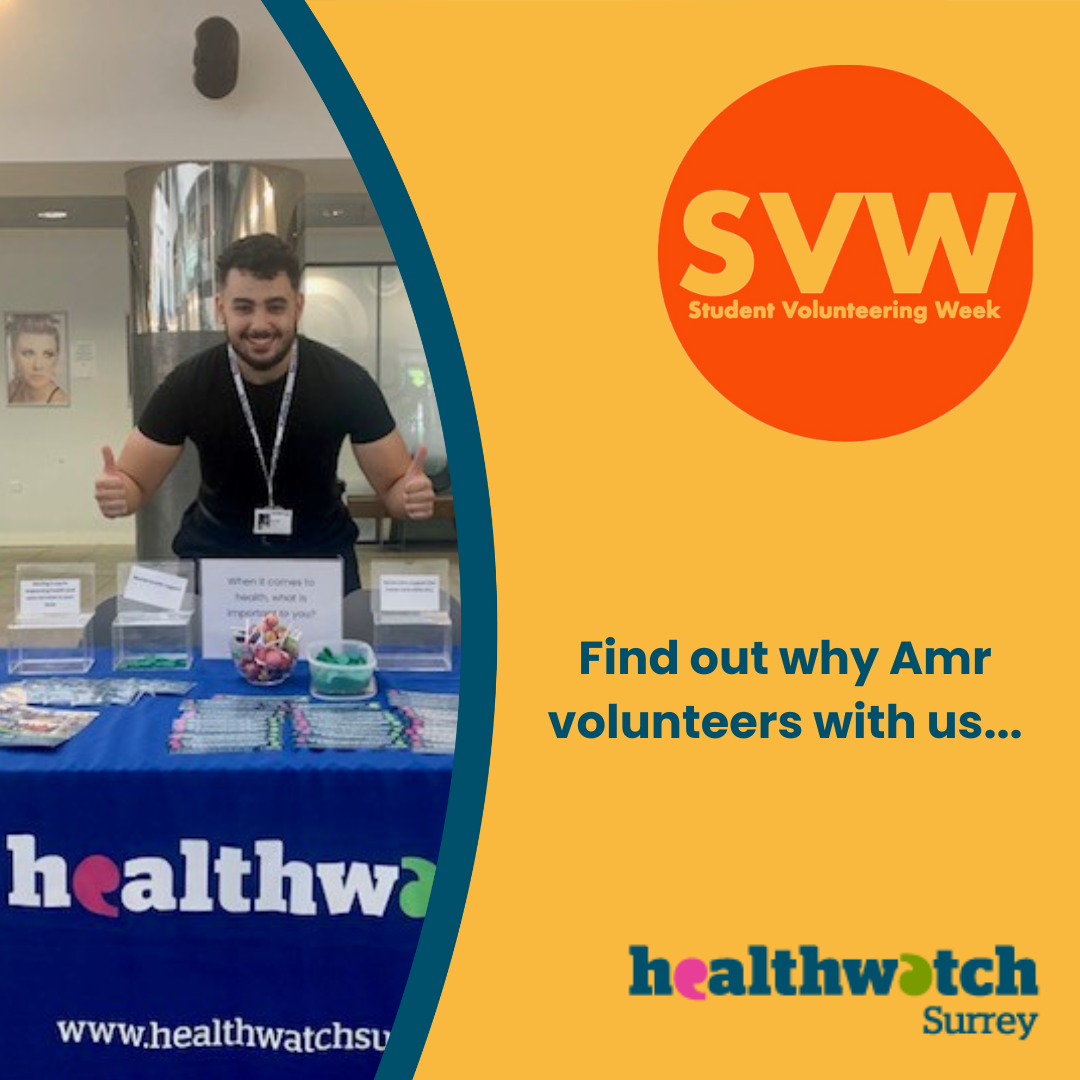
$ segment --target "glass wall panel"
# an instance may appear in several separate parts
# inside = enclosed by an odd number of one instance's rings
[[[412,309],[397,266],[385,265],[380,268],[380,327],[379,331],[380,385],[412,454],[422,443],[428,450],[427,472],[437,480],[446,469],[447,459],[440,418],[427,361]]]
[[[302,328],[304,334],[342,352],[365,367],[374,378],[378,379],[379,268],[374,266],[337,266],[331,267],[309,266],[304,272],[302,284],[305,300]]]
[[[306,298],[302,325],[303,333],[340,351],[363,365],[378,382],[411,453],[422,444],[428,448],[427,470],[439,491],[449,488],[449,474],[444,439],[429,368],[412,309],[398,268],[392,264],[377,265],[310,265],[305,269],[302,286]],[[369,490],[347,448],[342,454],[341,474],[351,490]]]

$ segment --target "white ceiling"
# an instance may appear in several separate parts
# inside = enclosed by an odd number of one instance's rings
[[[59,227],[75,227],[76,211],[85,227],[107,227],[123,214],[124,172],[139,165],[175,161],[245,161],[287,165],[304,172],[312,217],[331,207],[347,211],[334,225],[377,223],[362,181],[331,118],[298,59],[259,0],[0,0],[0,227],[57,227],[37,220],[36,211],[66,198],[72,217]],[[208,16],[224,16],[236,26],[240,40],[239,78],[233,92],[219,101],[204,98],[193,85],[195,29]]]

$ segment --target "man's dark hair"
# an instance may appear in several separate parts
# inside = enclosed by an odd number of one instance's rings
[[[286,243],[273,234],[263,233],[238,239],[228,246],[218,257],[216,263],[219,287],[223,287],[229,271],[234,269],[248,273],[264,280],[270,280],[282,273],[286,273],[295,291],[300,289],[300,267],[296,254]]]

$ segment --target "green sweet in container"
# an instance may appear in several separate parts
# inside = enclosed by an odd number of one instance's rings
[[[372,678],[376,665],[374,652],[366,642],[345,639],[337,642],[313,643],[309,648],[309,664],[312,695],[316,697],[339,698],[363,696],[369,692]]]

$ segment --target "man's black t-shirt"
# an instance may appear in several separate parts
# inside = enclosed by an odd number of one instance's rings
[[[363,368],[328,346],[300,337],[296,381],[274,479],[275,504],[293,511],[292,537],[261,537],[253,534],[254,508],[267,506],[267,486],[231,374],[227,346],[224,342],[181,363],[153,393],[137,424],[147,439],[175,447],[190,439],[198,451],[202,471],[198,500],[188,509],[173,548],[182,557],[264,554],[316,557],[351,549],[357,532],[342,503],[337,480],[338,458],[344,438],[361,445],[388,436],[395,424],[379,388]],[[268,468],[286,376],[266,385],[244,383]]]

